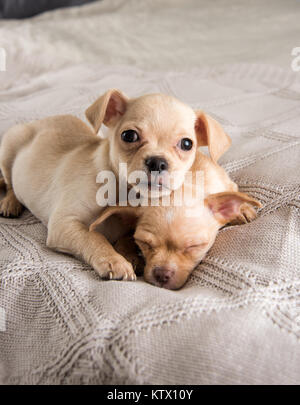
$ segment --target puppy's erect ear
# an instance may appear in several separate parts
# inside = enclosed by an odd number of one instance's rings
[[[109,127],[115,126],[119,119],[126,111],[128,102],[128,98],[120,91],[115,89],[111,89],[97,99],[85,112],[86,117],[93,127],[96,133],[98,132],[100,127],[102,123]]]
[[[245,205],[249,205],[257,207],[262,207],[260,202],[244,193],[238,192],[224,192],[220,193],[214,194],[208,196],[205,200],[205,202],[210,209],[217,220],[222,226],[234,220],[239,219],[243,216],[243,212]]]
[[[92,223],[89,228],[89,231],[93,231],[107,219],[112,216],[116,215],[120,217],[124,225],[125,226],[129,228],[134,228],[139,217],[141,213],[139,207],[134,207],[130,206],[124,207],[115,206],[113,207],[107,207],[97,220]]]
[[[202,111],[196,111],[196,115],[195,130],[197,136],[198,146],[208,146],[210,155],[214,162],[217,162],[220,157],[224,154],[231,144],[231,140],[225,132],[219,123],[211,117]]]

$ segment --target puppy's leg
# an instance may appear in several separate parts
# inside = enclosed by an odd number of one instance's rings
[[[7,167],[2,165],[2,172],[5,177],[0,179],[0,188],[6,188],[6,194],[4,198],[0,202],[0,215],[6,217],[18,217],[24,211],[24,206],[20,203],[16,197],[11,184],[11,180],[10,171]]]
[[[142,275],[145,263],[142,255],[138,247],[135,243],[134,239],[132,235],[126,235],[118,240],[115,244],[114,247],[118,253],[119,253],[127,259],[132,265],[136,274],[138,275]]]
[[[6,185],[6,196],[0,201],[0,215],[7,217],[18,217],[22,212],[24,208],[22,204],[18,200],[13,190],[12,181],[12,169],[14,161],[19,150],[28,142],[29,142],[33,135],[31,130],[25,125],[17,125],[9,130],[3,137],[0,150],[0,166],[3,177],[1,180],[1,186]]]
[[[132,266],[125,258],[115,251],[112,246],[103,235],[95,231],[89,231],[87,226],[86,226],[76,219],[60,217],[51,218],[48,224],[48,229],[47,246],[58,251],[68,253],[81,258],[93,267],[96,272],[103,278],[109,279],[126,280],[137,280]]]
[[[24,206],[20,203],[16,197],[11,185],[7,183],[6,182],[4,178],[0,178],[0,188],[6,188],[6,194],[4,198],[0,201],[0,216],[9,217],[16,217],[20,216],[24,209]],[[10,176],[7,176],[8,180],[8,182],[10,181]],[[2,168],[3,172],[5,169]]]
[[[18,217],[23,212],[24,208],[22,204],[18,201],[11,186],[7,186],[7,189],[5,197],[0,201],[0,215],[4,216],[5,217]]]

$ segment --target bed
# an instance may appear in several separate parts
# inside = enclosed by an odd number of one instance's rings
[[[173,95],[194,107],[203,109],[221,123],[234,142],[220,162],[241,189],[256,198],[263,204],[255,221],[245,225],[227,227],[221,230],[213,247],[180,291],[161,289],[145,283],[141,277],[135,282],[102,281],[89,266],[72,257],[54,252],[46,247],[46,228],[27,210],[19,219],[0,218],[0,382],[8,384],[300,384],[300,181],[300,73],[291,69],[292,49],[298,45],[300,7],[294,1],[252,2],[246,6],[237,1],[224,2],[182,1],[103,0],[79,7],[55,10],[26,20],[0,20],[0,45],[6,56],[0,76],[0,136],[12,125],[56,114],[70,113],[84,119],[84,109],[110,87],[119,88],[130,96],[159,91]]]

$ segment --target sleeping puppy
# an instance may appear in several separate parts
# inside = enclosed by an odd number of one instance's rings
[[[78,256],[91,265],[100,276],[106,278],[135,280],[133,266],[123,256],[116,252],[105,236],[97,232],[89,232],[89,226],[103,211],[104,207],[97,204],[96,195],[99,186],[96,182],[97,174],[102,171],[112,171],[118,179],[119,163],[127,163],[129,173],[142,169],[147,175],[148,182],[152,182],[151,171],[159,172],[158,187],[163,185],[165,173],[176,170],[175,188],[180,186],[186,173],[193,164],[198,146],[207,145],[214,161],[230,146],[230,140],[217,122],[202,112],[196,112],[181,102],[169,96],[161,94],[146,95],[135,99],[130,99],[117,90],[109,90],[92,104],[86,111],[86,116],[93,129],[77,118],[69,115],[52,117],[16,126],[9,130],[3,137],[0,152],[0,166],[6,187],[7,194],[0,203],[0,213],[4,216],[19,216],[25,206],[48,227],[47,246],[58,251]],[[109,129],[105,139],[95,136],[103,123]]]
[[[181,206],[176,206],[172,203],[168,206],[128,207],[110,207],[105,210],[97,221],[91,225],[90,229],[95,230],[99,225],[103,225],[110,218],[114,216],[119,218],[121,227],[134,228],[134,240],[141,250],[145,262],[144,273],[145,280],[152,284],[169,289],[177,289],[183,286],[194,268],[204,257],[213,244],[219,229],[229,222],[245,223],[255,218],[256,212],[253,207],[260,207],[261,205],[258,201],[244,193],[239,192],[236,184],[232,182],[224,170],[209,158],[198,152],[192,171],[202,171],[204,178],[204,201],[193,198],[191,193],[189,199],[183,199]],[[130,237],[126,236],[117,241],[115,248],[136,266],[141,265],[140,259]]]

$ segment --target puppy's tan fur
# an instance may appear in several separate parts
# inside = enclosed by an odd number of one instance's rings
[[[195,159],[197,146],[208,145],[212,159],[216,161],[219,157],[230,145],[230,140],[218,123],[203,112],[195,112],[189,107],[172,97],[160,94],[148,95],[133,99],[129,99],[118,90],[109,90],[87,109],[86,115],[93,129],[77,118],[69,115],[52,117],[13,127],[3,137],[0,153],[0,166],[8,192],[0,204],[0,214],[7,216],[18,216],[24,205],[48,227],[47,246],[62,252],[66,252],[80,257],[88,263],[103,277],[118,279],[135,279],[135,275],[131,264],[121,255],[117,253],[104,235],[95,231],[88,232],[88,227],[101,213],[103,208],[98,206],[96,200],[97,185],[96,176],[102,170],[111,170],[118,176],[118,162],[128,163],[129,173],[139,169],[145,170],[145,160],[148,156],[157,155],[165,157],[168,162],[170,172],[174,169],[179,172],[177,179],[177,186],[181,185],[185,174],[191,167]],[[129,129],[135,129],[140,137],[139,142],[132,144],[125,144],[121,139],[121,132]],[[181,151],[177,143],[184,137],[190,138],[193,142],[191,151]],[[103,122],[108,127],[109,133],[105,139],[95,136]]]
[[[253,206],[260,207],[260,203],[246,194],[238,192],[238,186],[232,182],[224,170],[211,159],[198,152],[192,171],[202,171],[204,178],[205,199],[203,207],[198,200],[190,206],[190,201],[185,201],[183,206],[178,207],[174,206],[166,207],[160,206],[132,208],[109,207],[91,227],[92,230],[109,218],[116,215],[123,220],[123,228],[125,224],[134,226],[135,230],[134,237],[142,252],[145,259],[144,277],[149,283],[170,289],[178,289],[183,285],[194,268],[203,258],[214,242],[219,229],[227,223],[234,221],[240,223],[247,222],[255,218],[256,214]],[[137,266],[139,261],[132,247],[128,246],[128,238],[124,237],[125,250],[121,238],[115,247]]]

